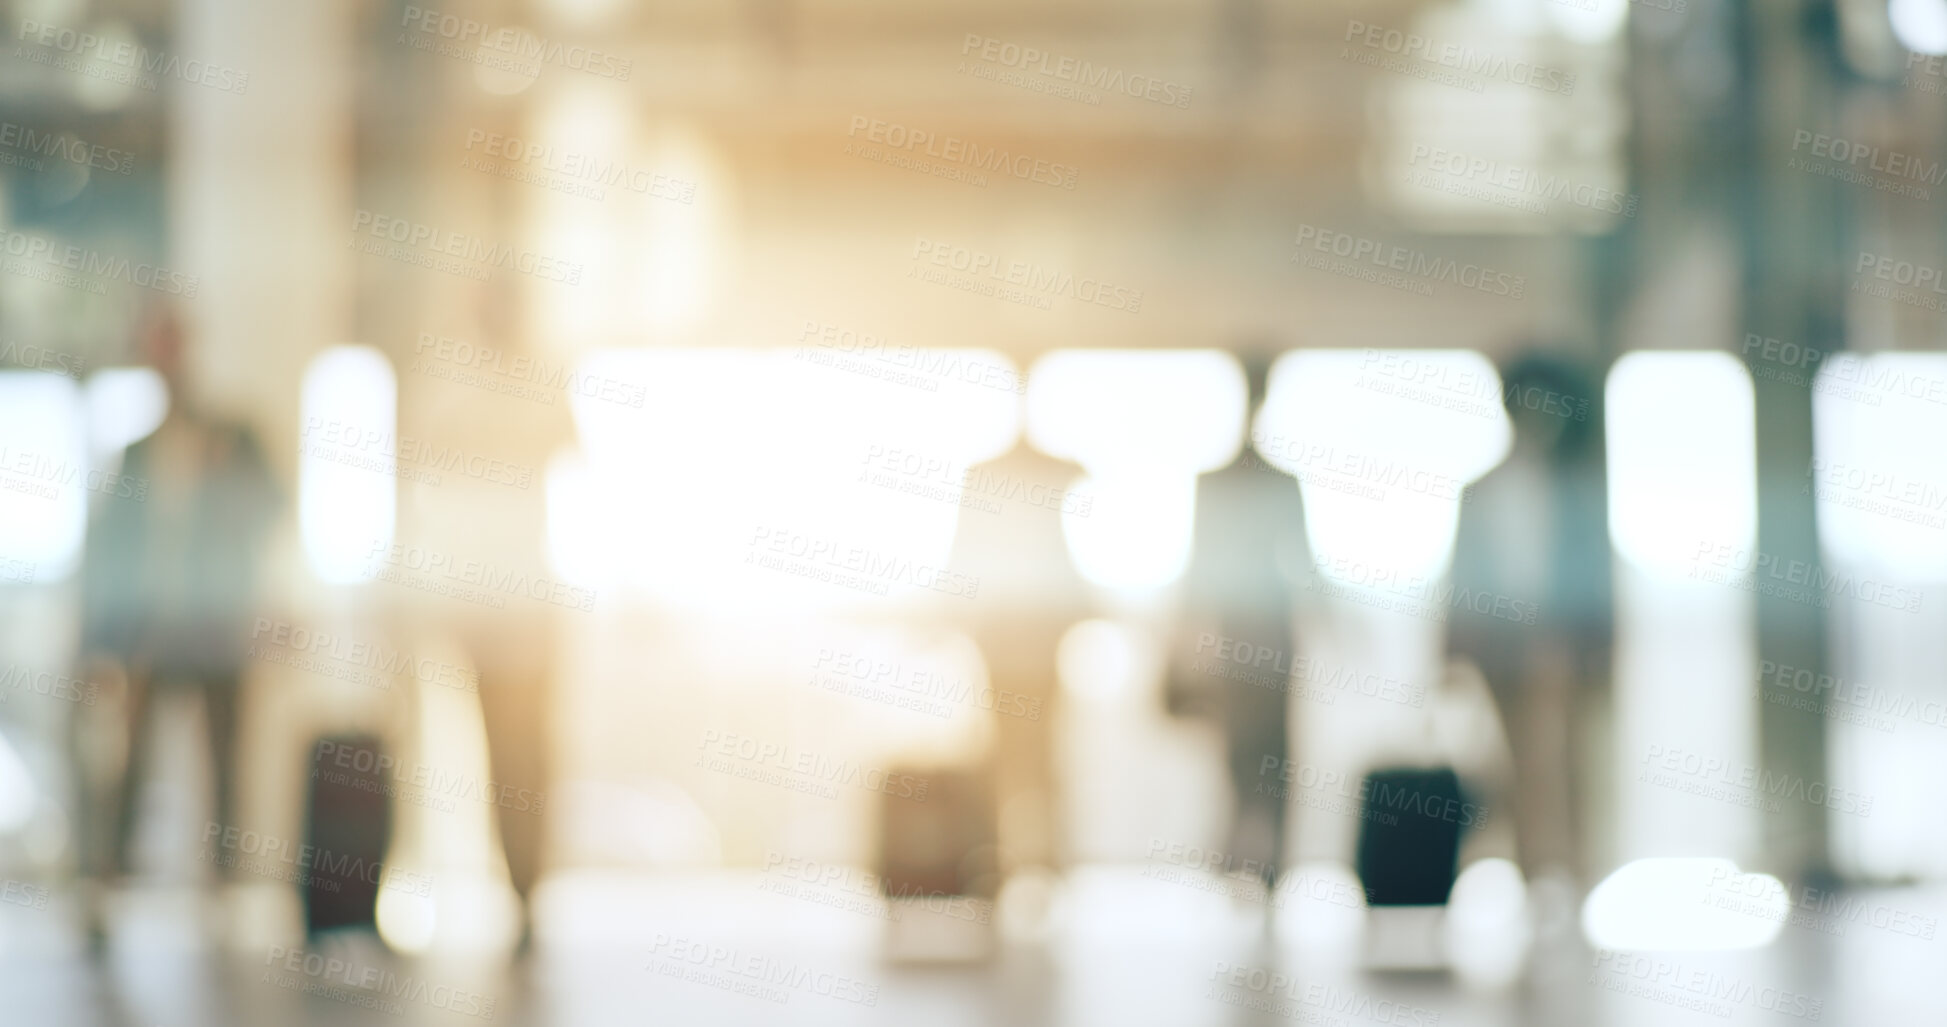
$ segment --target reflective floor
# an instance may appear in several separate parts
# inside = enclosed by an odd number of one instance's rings
[[[119,897],[104,956],[91,959],[68,896],[54,895],[44,908],[0,903],[0,987],[7,1023],[132,1025],[319,1024],[1064,1024],[1210,1024],[1443,1025],[1921,1024],[1942,1022],[1947,1006],[1934,986],[1942,965],[1940,942],[1905,932],[1937,922],[1947,895],[1911,890],[1823,896],[1818,911],[1799,909],[1772,945],[1747,953],[1592,953],[1571,923],[1538,909],[1537,943],[1506,984],[1489,951],[1509,942],[1478,935],[1462,969],[1373,969],[1404,950],[1435,921],[1281,908],[1267,925],[1262,902],[1159,882],[1135,869],[1079,870],[1053,898],[1037,938],[1010,926],[994,959],[981,964],[891,962],[885,956],[886,910],[781,892],[755,874],[554,880],[539,903],[537,936],[530,951],[426,962],[390,955],[370,937],[327,940],[312,948],[213,946],[188,895],[156,892]],[[1905,910],[1913,922],[1892,923],[1889,909]],[[1004,899],[1000,920],[1017,916]]]

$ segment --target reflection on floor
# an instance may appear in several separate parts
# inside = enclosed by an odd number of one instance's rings
[[[1094,868],[1076,872],[1046,903],[1005,896],[995,918],[1008,924],[997,958],[974,966],[887,961],[881,941],[890,916],[884,904],[841,878],[813,881],[753,872],[653,877],[582,874],[552,880],[539,900],[537,940],[528,954],[404,959],[360,935],[304,948],[268,945],[254,951],[219,951],[207,942],[192,894],[160,891],[131,895],[117,907],[106,952],[91,959],[69,895],[15,888],[0,906],[0,1023],[158,1027],[276,1024],[742,1025],[751,1023],[933,1025],[1321,1024],[1342,1027],[1468,1027],[1472,1025],[1907,1024],[1947,1022],[1947,1000],[1935,986],[1947,944],[1932,937],[1947,894],[1909,890],[1822,896],[1817,909],[1797,909],[1774,945],[1747,953],[1620,955],[1590,952],[1567,917],[1542,924],[1523,976],[1504,987],[1481,985],[1479,973],[1373,971],[1370,939],[1358,936],[1361,917],[1314,906],[1273,908],[1273,927],[1262,899],[1132,869]],[[1037,929],[1020,927],[1037,904],[1045,913]]]

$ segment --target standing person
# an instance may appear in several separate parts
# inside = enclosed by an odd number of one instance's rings
[[[488,797],[520,913],[516,952],[525,955],[534,949],[532,896],[543,874],[552,784],[554,713],[556,707],[554,611],[521,617],[487,617],[468,626],[465,638],[478,675],[478,695],[484,724],[492,786]]]
[[[1580,868],[1579,768],[1572,757],[1589,692],[1606,681],[1612,629],[1610,561],[1600,415],[1594,378],[1570,360],[1534,352],[1513,361],[1503,372],[1504,400],[1514,428],[1513,448],[1507,460],[1471,488],[1461,515],[1453,571],[1455,588],[1533,604],[1537,611],[1532,625],[1476,612],[1467,604],[1455,605],[1449,628],[1450,653],[1472,661],[1486,679],[1507,736],[1514,773],[1513,804],[1518,861],[1528,876],[1576,873]]]
[[[171,694],[198,700],[206,719],[214,788],[214,821],[226,828],[235,825],[238,702],[261,549],[282,502],[250,429],[209,415],[198,407],[184,372],[184,331],[175,308],[160,303],[144,311],[138,329],[141,354],[167,385],[169,410],[155,433],[127,448],[122,473],[148,489],[142,501],[108,496],[91,522],[83,581],[83,661],[118,664],[127,687],[114,765],[82,806],[82,870],[101,887],[133,870],[131,847],[155,734],[158,701]],[[101,940],[99,907],[90,910],[90,939]],[[232,877],[231,869],[218,862],[221,876]]]
[[[1266,887],[1274,887],[1285,849],[1285,800],[1276,789],[1266,789],[1259,769],[1269,760],[1288,758],[1290,669],[1298,664],[1294,652],[1294,587],[1306,563],[1301,496],[1296,478],[1265,463],[1248,442],[1230,465],[1200,477],[1197,487],[1192,560],[1185,580],[1184,638],[1196,644],[1182,646],[1172,670],[1170,701],[1176,711],[1200,705],[1213,706],[1223,728],[1228,770],[1236,803],[1230,835],[1229,859],[1261,864]],[[1265,400],[1271,354],[1240,353],[1248,383],[1247,429]],[[1219,654],[1270,652],[1272,659],[1231,663]]]
[[[1087,591],[1068,554],[1062,521],[1065,511],[1079,511],[1082,501],[1073,492],[1083,469],[1033,450],[1024,439],[1009,453],[967,471],[964,492],[997,501],[999,512],[967,505],[961,509],[951,565],[963,577],[971,593],[966,602],[950,600],[979,647],[986,667],[996,734],[993,768],[995,798],[1007,826],[1000,839],[1008,864],[1003,871],[1029,867],[1054,868],[1060,865],[1059,810],[1052,735],[1059,688],[1057,650],[1064,633],[1087,613]]]

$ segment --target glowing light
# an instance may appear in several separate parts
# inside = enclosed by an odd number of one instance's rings
[[[0,584],[26,580],[48,582],[64,580],[79,563],[87,517],[85,478],[91,471],[85,440],[81,396],[72,380],[34,371],[0,371],[0,478],[7,486],[0,489]]]
[[[1064,634],[1058,646],[1057,663],[1063,689],[1081,698],[1093,700],[1114,700],[1131,694],[1140,685],[1141,651],[1144,641],[1139,634],[1126,626],[1110,620],[1091,619],[1074,624]]]
[[[393,950],[410,955],[424,954],[432,945],[438,927],[438,909],[430,898],[412,894],[401,888],[382,888],[377,899],[375,915],[377,930],[382,940]]]
[[[370,580],[374,553],[392,544],[395,525],[396,380],[385,354],[371,347],[339,346],[324,350],[307,366],[301,390],[302,453],[299,466],[299,525],[303,549],[311,570],[327,583],[348,583]]]
[[[1889,20],[1895,36],[1902,46],[1913,52],[1931,55],[1947,55],[1947,0],[1890,0],[1888,7]]]
[[[1569,39],[1581,44],[1597,44],[1609,42],[1618,36],[1627,19],[1630,5],[1626,3],[1595,3],[1583,6],[1558,0],[1551,0],[1540,5],[1546,8],[1555,28]]]
[[[643,264],[630,290],[648,327],[663,332],[690,328],[702,322],[714,307],[726,234],[722,221],[727,214],[725,185],[730,177],[703,138],[691,129],[672,129],[662,134],[646,152],[657,172],[677,181],[696,184],[688,203],[656,198],[643,203],[644,222],[640,236]]]
[[[1650,572],[1682,577],[1704,549],[1725,546],[1748,552],[1756,542],[1755,395],[1746,368],[1724,352],[1636,352],[1625,355],[1611,370],[1606,387],[1609,525],[1613,544],[1626,560]]]
[[[38,803],[32,774],[15,749],[7,740],[4,734],[0,732],[0,835],[12,834],[28,824]]]
[[[1254,449],[1269,463],[1298,477],[1306,509],[1306,533],[1322,573],[1340,578],[1353,567],[1405,577],[1431,578],[1443,572],[1452,554],[1463,489],[1505,459],[1512,437],[1496,370],[1481,353],[1462,350],[1366,350],[1306,350],[1287,354],[1273,367],[1266,402],[1252,433]]]
[[[1089,472],[1083,486],[1097,497],[1087,517],[1065,513],[1064,532],[1077,569],[1088,580],[1103,587],[1141,589],[1168,585],[1188,566],[1193,537],[1196,475],[1225,466],[1238,453],[1246,394],[1242,372],[1233,358],[1219,351],[1158,351],[1066,350],[1049,353],[1037,361],[1029,380],[1027,423],[1029,438],[1041,451],[1079,463]]]
[[[556,453],[549,461],[545,471],[546,551],[550,572],[565,581],[584,586],[599,587],[609,582],[607,570],[613,566],[602,544],[604,532],[613,528],[601,514],[602,507],[596,498],[596,487],[584,458],[576,449],[568,448]]]
[[[1322,956],[1337,954],[1341,959],[1351,960],[1365,932],[1367,911],[1362,884],[1352,868],[1337,862],[1306,862],[1287,871],[1278,882],[1274,930],[1280,941]]]
[[[684,606],[762,603],[857,604],[912,596],[906,584],[892,584],[884,597],[757,565],[758,545],[786,534],[822,548],[819,562],[860,554],[877,566],[940,568],[948,561],[958,517],[960,477],[970,465],[1005,451],[1017,435],[1019,397],[990,383],[1016,374],[1006,356],[985,350],[921,350],[904,371],[929,378],[938,390],[891,384],[876,375],[820,361],[829,350],[811,345],[799,351],[671,348],[597,351],[576,365],[577,382],[613,384],[608,393],[574,388],[570,401],[587,469],[584,480],[564,466],[562,503],[550,512],[555,524],[585,524],[617,577],[645,594]],[[856,362],[868,371],[892,365],[866,357]],[[640,398],[640,405],[612,401],[621,391]]]
[[[1938,441],[1947,436],[1947,407],[1927,400],[1925,392],[1947,381],[1947,355],[1928,353],[1885,353],[1867,356],[1840,352],[1823,361],[1813,394],[1815,455],[1810,481],[1819,502],[1817,524],[1823,548],[1847,565],[1908,580],[1947,581],[1947,530],[1935,513],[1947,499],[1947,449]],[[1876,403],[1861,402],[1858,383],[1882,383],[1890,387],[1872,392]]]
[[[608,270],[624,265],[629,238],[614,229],[616,216],[631,208],[632,193],[604,187],[604,203],[557,190],[538,191],[526,199],[526,233],[538,251],[583,265],[583,280],[573,288],[561,288],[547,282],[532,290],[533,334],[572,351],[584,340],[614,338],[630,328],[612,313],[624,307],[621,285]],[[498,147],[510,161],[546,160],[545,154],[580,154],[605,161],[618,161],[628,154],[632,115],[626,104],[582,75],[562,81],[536,101],[536,115],[519,137],[502,141]]]
[[[167,416],[170,400],[166,384],[158,372],[146,367],[113,367],[102,369],[89,377],[84,389],[88,420],[90,449],[97,459],[118,455],[127,447],[153,433]]]
[[[1769,944],[1778,934],[1791,907],[1782,883],[1767,875],[1742,873],[1733,861],[1719,858],[1658,858],[1638,859],[1616,870],[1591,892],[1583,908],[1582,925],[1584,936],[1593,947],[1619,951],[1706,951],[1758,948]],[[1712,901],[1718,894],[1738,900],[1720,905]]]
[[[1519,978],[1531,938],[1526,881],[1517,865],[1505,859],[1489,858],[1470,863],[1456,879],[1448,904],[1445,928],[1448,955],[1457,973],[1472,983],[1486,987],[1502,987]]]

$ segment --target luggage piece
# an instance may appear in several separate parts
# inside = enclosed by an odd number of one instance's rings
[[[896,964],[947,964],[977,962],[990,958],[995,950],[992,905],[1000,881],[993,791],[984,771],[971,768],[939,770],[895,767],[881,806],[880,883],[889,905],[882,955]]]
[[[306,930],[309,935],[341,928],[376,928],[376,903],[383,876],[383,860],[390,843],[393,816],[387,776],[382,769],[383,742],[376,736],[356,734],[321,738],[313,748],[305,822],[305,841],[313,855],[310,867],[297,869],[310,876],[301,884]]]
[[[1372,906],[1446,905],[1456,877],[1462,830],[1481,818],[1481,810],[1468,800],[1452,767],[1375,769],[1365,777],[1361,793],[1363,807],[1356,868]]]
[[[882,887],[889,898],[961,896],[991,900],[999,888],[995,814],[990,787],[978,771],[895,767],[887,780],[900,785],[884,789],[879,860]]]

